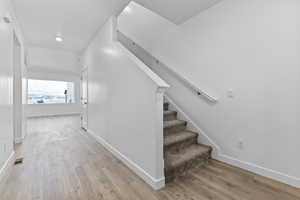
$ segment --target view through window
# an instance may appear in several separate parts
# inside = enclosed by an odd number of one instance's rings
[[[28,82],[28,104],[66,104],[75,103],[74,87],[74,83],[72,82],[56,81],[45,80],[41,80],[29,79]]]

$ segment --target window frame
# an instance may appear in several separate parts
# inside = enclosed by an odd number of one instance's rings
[[[76,93],[77,95],[76,82],[75,80],[66,80],[52,79],[38,78],[28,77],[27,80],[27,86],[26,91],[27,89],[26,96],[26,105],[45,105],[43,106],[52,105],[72,105],[77,104],[78,99],[77,98]],[[72,83],[73,85],[73,101],[70,103],[35,103],[29,103],[29,81],[31,80],[42,81],[46,81],[61,82]]]

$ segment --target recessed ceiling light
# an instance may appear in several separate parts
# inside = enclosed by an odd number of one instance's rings
[[[109,55],[115,56],[119,54],[118,53],[117,50],[113,49],[114,48],[106,47],[108,48],[103,48],[104,53],[108,54]]]
[[[57,42],[62,42],[63,40],[64,39],[60,36],[56,36],[55,39]]]

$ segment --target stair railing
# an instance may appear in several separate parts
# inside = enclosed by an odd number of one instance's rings
[[[217,98],[211,95],[207,92],[202,89],[201,89],[194,84],[182,75],[181,75],[169,67],[164,64],[163,64],[159,66],[164,66],[165,68],[166,69],[172,73],[186,85],[193,91],[196,95],[201,96],[205,98],[212,103],[217,103]],[[160,64],[160,61],[156,59],[156,64]]]
[[[166,65],[161,62],[157,59],[151,55],[144,49],[138,45],[129,38],[124,34],[118,30],[117,32],[118,38],[124,38],[132,43],[133,46],[137,46],[142,49],[149,54],[150,57],[155,60],[156,64],[160,64],[160,66],[162,66],[170,72],[181,81],[194,92],[197,96],[205,98],[207,100],[212,103],[217,103],[218,101],[218,100],[215,96],[211,95],[207,92],[197,86],[185,77]],[[151,68],[151,66],[147,66],[150,68]]]

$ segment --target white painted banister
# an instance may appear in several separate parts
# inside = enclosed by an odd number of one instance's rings
[[[162,79],[147,66],[132,53],[125,47],[124,47],[122,43],[118,42],[116,42],[117,45],[134,63],[156,84],[159,89],[159,90],[164,89],[166,89],[170,87],[166,82]]]
[[[156,64],[162,64],[159,66],[162,66],[170,72],[178,79],[188,87],[197,95],[204,98],[210,102],[213,103],[217,103],[218,99],[214,96],[210,94],[206,91],[202,89],[195,84],[189,80],[184,76],[180,74],[171,68],[164,64],[160,61],[151,55],[149,54],[152,58],[153,59],[155,60]],[[117,31],[118,38],[120,41],[120,38],[126,39],[127,41],[131,41],[131,44],[139,46],[138,45],[129,38],[126,35],[119,31]],[[140,45],[139,48],[143,49]],[[151,66],[147,66],[150,68],[151,70]],[[147,52],[146,50],[143,51]],[[120,42],[121,44],[121,41]]]
[[[211,95],[207,92],[202,89],[201,89],[194,84],[182,75],[181,75],[169,67],[165,65],[161,65],[163,66],[169,71],[172,73],[179,79],[192,89],[196,94],[196,95],[205,97],[208,100],[213,103],[215,103],[217,102],[217,98]],[[157,64],[161,63],[160,62],[160,61],[156,59]]]
[[[116,17],[111,17],[98,31],[83,54],[82,61],[82,65],[88,66],[89,78],[89,91],[92,95],[89,99],[89,123],[88,132],[109,151],[113,154],[141,178],[155,189],[160,189],[165,186],[164,166],[163,143],[163,103],[164,93],[169,86],[166,82],[158,76],[142,62],[142,61],[116,40]],[[125,142],[130,138],[130,145]]]

